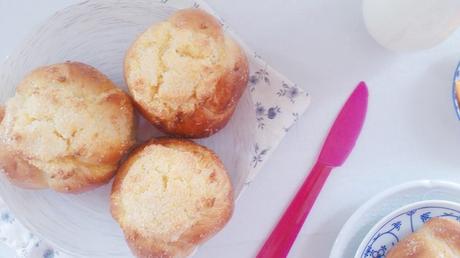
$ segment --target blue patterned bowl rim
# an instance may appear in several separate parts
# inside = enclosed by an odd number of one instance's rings
[[[452,98],[455,111],[458,119],[460,120],[460,110],[459,103],[457,99],[456,81],[459,80],[460,80],[460,62],[459,62],[454,73],[452,85]]]
[[[384,227],[390,223],[396,218],[407,213],[409,211],[417,209],[428,208],[441,208],[454,211],[460,213],[460,203],[450,201],[440,200],[427,200],[425,201],[415,202],[404,206],[392,212],[380,220],[373,226],[369,232],[364,238],[356,252],[355,258],[361,258],[365,251],[365,249],[369,244],[377,233]]]

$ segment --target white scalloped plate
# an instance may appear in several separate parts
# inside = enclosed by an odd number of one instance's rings
[[[94,66],[106,74],[116,83],[124,88],[122,62],[125,52],[137,35],[153,23],[166,19],[176,8],[197,7],[212,11],[203,3],[198,3],[188,0],[165,1],[143,0],[92,0],[68,7],[49,18],[19,49],[9,57],[0,69],[0,100],[3,102],[14,94],[15,87],[23,76],[35,67],[70,60],[84,62]],[[284,136],[288,129],[305,110],[309,102],[309,96],[265,63],[252,51],[242,44],[248,56],[251,76],[250,84],[229,124],[221,131],[212,137],[198,141],[214,150],[219,156],[228,170],[237,196],[256,173]],[[38,191],[25,190],[14,187],[4,178],[0,176],[0,194],[14,214],[27,228],[52,244],[62,252],[80,257],[130,257],[131,254],[124,240],[123,234],[111,217],[109,210],[109,196],[111,184],[80,195],[59,194],[48,190]],[[145,139],[159,133],[141,118],[139,123],[138,138]],[[228,28],[224,23],[224,29],[232,33]]]
[[[460,185],[454,183],[442,181],[421,180],[399,185],[389,189],[373,197],[359,208],[348,220],[342,228],[335,242],[330,254],[330,258],[337,258],[354,257],[360,245],[372,228],[383,218],[399,208],[412,203],[428,200],[442,200],[456,202],[460,199]]]

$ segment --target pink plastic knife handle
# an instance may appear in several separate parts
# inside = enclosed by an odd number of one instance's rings
[[[318,163],[314,167],[280,220],[268,239],[267,240],[257,256],[257,258],[277,258],[286,257],[291,247],[295,240],[298,233],[302,227],[306,218],[315,202],[332,168],[328,166]]]
[[[365,83],[361,82],[356,88],[346,102],[336,119],[325,141],[317,162],[304,182],[280,220],[259,252],[256,258],[282,258],[286,257],[314,204],[332,169],[343,164],[353,148],[363,125],[367,109],[368,93]]]

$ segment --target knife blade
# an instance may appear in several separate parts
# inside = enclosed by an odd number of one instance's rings
[[[368,97],[368,91],[365,82],[360,82],[347,101],[341,110],[329,132],[329,133],[324,143],[318,159],[319,162],[333,167],[337,167],[342,165],[349,155],[354,147],[363,125],[367,111]]]

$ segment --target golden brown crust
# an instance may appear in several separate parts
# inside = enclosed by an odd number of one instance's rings
[[[35,189],[44,188],[47,186],[46,180],[41,172],[34,166],[29,164],[26,160],[22,159],[20,155],[15,155],[15,153],[4,146],[5,147],[0,147],[0,166],[4,171],[6,176],[15,184],[22,187]],[[0,106],[0,124],[3,119],[5,112],[5,108],[2,106]]]
[[[119,161],[134,143],[134,120],[133,109],[130,97],[118,88],[105,76],[94,68],[85,64],[74,62],[63,63],[39,68],[33,71],[18,85],[15,96],[7,101],[0,127],[0,165],[13,183],[24,188],[50,188],[57,191],[77,193],[91,189],[108,182],[114,175]]]
[[[138,108],[147,119],[161,130],[169,134],[183,137],[200,138],[213,134],[225,126],[231,117],[246,87],[248,79],[248,64],[246,56],[240,47],[231,39],[223,33],[221,26],[215,18],[200,9],[186,9],[177,12],[164,23],[154,25],[138,38],[128,51],[125,60],[125,79]],[[164,93],[165,89],[170,90],[175,87],[179,87],[175,92],[184,93],[184,87],[196,87],[193,92],[185,94],[183,98],[172,104],[175,100],[170,98],[170,92]],[[182,39],[184,31],[189,31],[194,35],[206,35],[193,41],[188,42]],[[182,75],[181,69],[196,70],[202,81],[198,82],[194,81],[196,74]],[[190,83],[203,83],[206,87],[184,84],[184,80]],[[148,62],[148,57],[152,59],[150,63],[157,64],[143,70]],[[177,77],[175,81],[169,82],[168,72]],[[154,52],[159,51],[155,55],[149,56],[145,55],[146,51]],[[205,55],[201,52],[209,50],[214,54]],[[189,61],[188,65],[180,66],[184,60]],[[201,88],[209,88],[207,93],[200,91]],[[175,54],[169,54],[170,49],[175,49]],[[203,68],[203,60],[213,64],[206,64]]]
[[[44,175],[39,169],[32,165],[27,162],[22,156],[17,154],[6,146],[0,145],[0,166],[4,171],[9,180],[16,185],[24,188],[35,189],[47,188],[48,184],[46,179]]]
[[[455,258],[460,257],[460,223],[449,219],[434,218],[429,221],[420,229],[399,242],[394,248],[392,248],[386,257],[389,258],[431,258],[436,257]]]
[[[224,36],[221,31],[221,26],[217,20],[212,16],[204,11],[200,9],[189,8],[191,9],[186,9],[180,10],[173,14],[168,20],[176,27],[182,29],[196,31],[209,35],[210,37],[223,39]]]
[[[136,148],[122,165],[119,170],[116,176],[112,187],[111,202],[111,209],[112,215],[122,228],[128,243],[133,252],[139,257],[151,258],[186,257],[193,251],[196,246],[212,236],[222,228],[230,218],[233,211],[233,194],[230,181],[221,162],[213,152],[206,148],[190,141],[165,138],[151,140]],[[123,197],[131,187],[127,186],[124,191],[122,185],[126,182],[126,178],[130,170],[147,148],[158,145],[192,153],[200,158],[201,162],[211,164],[218,167],[215,171],[210,180],[220,180],[222,190],[225,194],[223,199],[219,199],[217,192],[215,199],[209,203],[208,209],[196,212],[201,214],[199,218],[177,238],[172,239],[167,238],[170,236],[159,235],[153,232],[148,235],[135,225],[129,222],[127,218],[130,212],[135,212],[139,211],[126,210],[123,204]],[[141,203],[140,206],[157,204],[153,202],[147,203]],[[150,221],[146,221],[141,224],[148,224]],[[150,189],[146,191],[152,191],[156,189]]]

